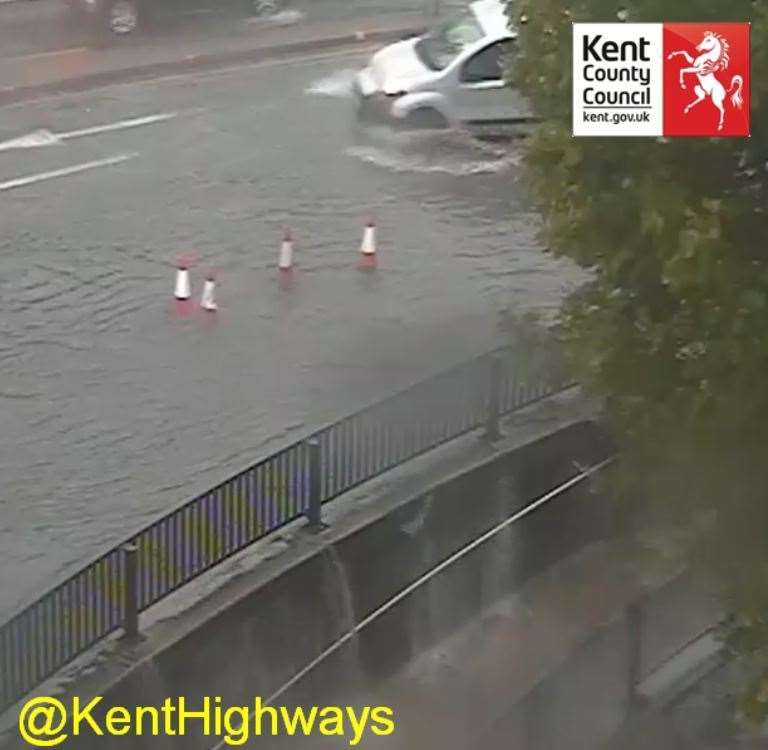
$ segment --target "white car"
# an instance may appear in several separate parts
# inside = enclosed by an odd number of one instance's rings
[[[520,94],[504,82],[505,68],[514,61],[517,34],[511,30],[503,0],[475,0],[461,14],[444,23],[429,33],[392,44],[378,51],[367,66],[357,74],[355,87],[358,95],[360,115],[365,119],[382,117],[416,128],[464,127],[481,131],[491,126],[526,122],[532,120],[530,106]]]

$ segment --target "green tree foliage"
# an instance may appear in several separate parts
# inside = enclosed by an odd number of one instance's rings
[[[544,215],[547,246],[593,272],[593,281],[565,304],[561,327],[582,383],[607,397],[607,415],[625,447],[618,487],[631,487],[656,517],[680,528],[686,553],[716,574],[732,617],[724,626],[725,639],[734,650],[768,666],[768,75],[768,9],[765,4],[739,0],[634,0],[623,5],[609,0],[513,0],[508,12],[520,35],[520,52],[510,71],[511,84],[522,88],[543,120],[528,144],[526,169],[531,189]],[[571,133],[571,21],[752,21],[752,138],[745,139],[572,138]],[[743,702],[743,711],[758,722],[768,718],[768,678],[754,680]]]

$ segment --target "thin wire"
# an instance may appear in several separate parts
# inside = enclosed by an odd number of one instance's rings
[[[261,704],[268,707],[326,659],[355,637],[358,633],[437,575],[498,534],[502,531],[586,479],[610,465],[616,459],[612,457],[582,471],[506,519],[447,558],[403,589],[362,620],[310,662]],[[221,750],[226,742],[222,740],[210,750]],[[253,713],[249,713],[249,721]]]

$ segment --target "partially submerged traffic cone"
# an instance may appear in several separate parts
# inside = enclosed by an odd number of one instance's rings
[[[376,267],[376,226],[372,216],[368,221],[365,228],[360,250],[360,267],[364,269],[371,269]]]
[[[181,259],[177,264],[176,280],[175,282],[174,297],[180,301],[185,301],[191,299],[191,289],[188,263]]]
[[[212,271],[207,276],[205,280],[201,297],[200,305],[202,309],[211,312],[215,312],[218,308],[215,296],[215,277]]]
[[[294,243],[292,234],[290,229],[286,229],[284,235],[279,254],[278,269],[284,274],[291,272],[294,266]]]

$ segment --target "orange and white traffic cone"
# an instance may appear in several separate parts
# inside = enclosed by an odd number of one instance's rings
[[[376,234],[376,226],[373,218],[370,218],[366,225],[360,249],[360,268],[365,269],[372,269],[376,267],[376,255],[377,251]]]
[[[176,279],[175,283],[174,296],[178,301],[185,301],[191,299],[191,288],[188,264],[183,261],[179,261],[177,265]]]
[[[286,274],[292,271],[294,267],[294,241],[290,229],[286,229],[284,235],[279,254],[278,267],[281,273]]]
[[[203,310],[210,312],[214,312],[218,310],[218,306],[216,301],[215,292],[216,283],[214,274],[211,271],[207,276],[205,280],[201,297],[200,305]]]

